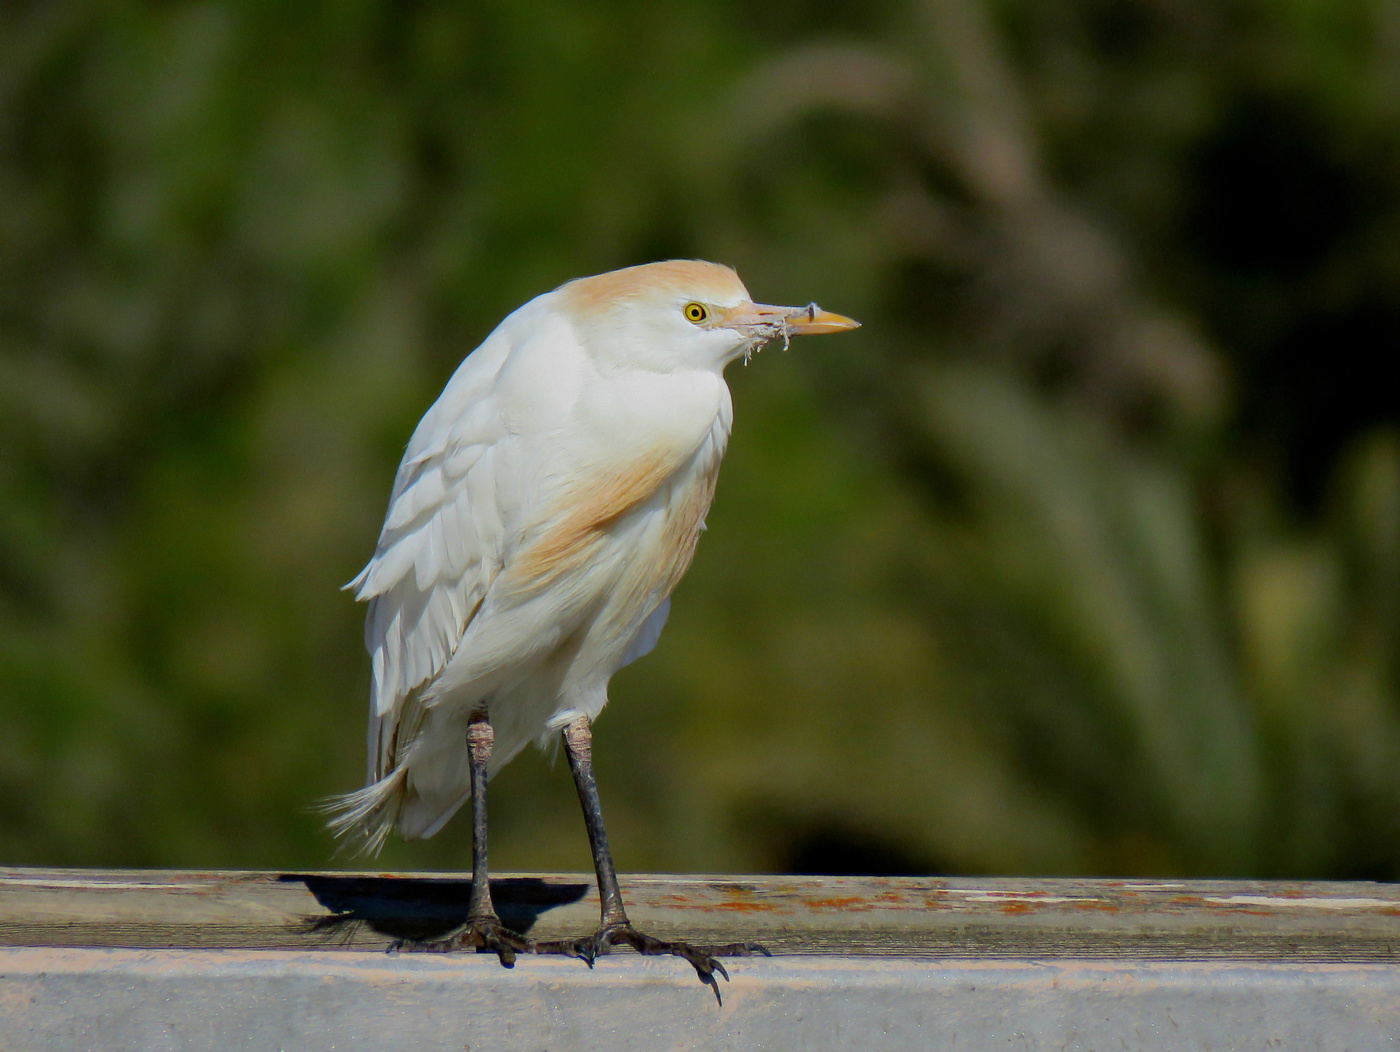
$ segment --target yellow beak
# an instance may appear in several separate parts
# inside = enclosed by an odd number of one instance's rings
[[[852,319],[823,310],[813,303],[805,307],[786,307],[745,302],[723,311],[719,326],[769,338],[797,335],[814,335],[842,332],[858,328],[860,323]]]

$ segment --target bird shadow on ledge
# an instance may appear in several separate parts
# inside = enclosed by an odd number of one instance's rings
[[[303,874],[280,874],[279,882],[302,883],[331,915],[306,918],[306,933],[339,935],[348,941],[364,927],[396,941],[424,942],[442,939],[467,923],[471,881],[449,878]],[[541,915],[551,909],[581,900],[591,888],[588,883],[560,883],[533,877],[510,877],[490,880],[493,903],[503,925],[525,936]]]

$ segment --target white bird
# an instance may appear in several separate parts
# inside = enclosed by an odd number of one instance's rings
[[[714,955],[762,949],[745,945],[704,949],[652,939],[630,927],[618,890],[590,765],[591,723],[605,706],[610,676],[655,647],[669,611],[669,596],[692,561],[731,429],[732,407],[724,366],[775,338],[850,330],[858,323],[818,309],[756,305],[732,268],[701,261],[668,261],[574,280],[519,307],[462,363],[408,441],[374,557],[348,587],[368,605],[365,639],[372,663],[368,785],[331,803],[331,827],[376,852],[395,826],[405,838],[432,837],[467,800],[473,801],[473,888],[467,926],[449,944],[496,951],[508,966],[516,951],[565,952],[590,960],[621,940],[646,953],[673,953],[690,961],[716,992]],[[584,808],[603,904],[602,924],[592,936],[545,946],[506,929],[495,916],[487,880],[485,781],[532,740],[545,747],[562,735]]]

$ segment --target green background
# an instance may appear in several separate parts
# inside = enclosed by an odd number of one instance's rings
[[[1400,12],[1394,0],[973,0],[576,3],[205,2],[143,5],[93,1],[5,5],[0,30],[0,862],[24,864],[316,867],[343,865],[310,806],[361,780],[368,668],[358,607],[340,590],[371,554],[402,445],[459,360],[512,308],[571,277],[658,258],[699,256],[734,264],[760,301],[820,304],[863,320],[859,333],[768,350],[731,374],[737,424],[708,529],[657,652],[618,675],[597,735],[598,778],[623,870],[1167,874],[1400,878]],[[587,869],[586,844],[567,772],[531,750],[492,783],[493,863],[500,869]],[[429,869],[470,864],[460,820],[430,842],[391,845],[376,866]]]

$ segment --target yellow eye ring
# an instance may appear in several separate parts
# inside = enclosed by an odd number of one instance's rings
[[[704,323],[709,317],[709,311],[706,306],[698,302],[689,302],[683,308],[683,314],[686,319],[692,323],[698,325]]]

